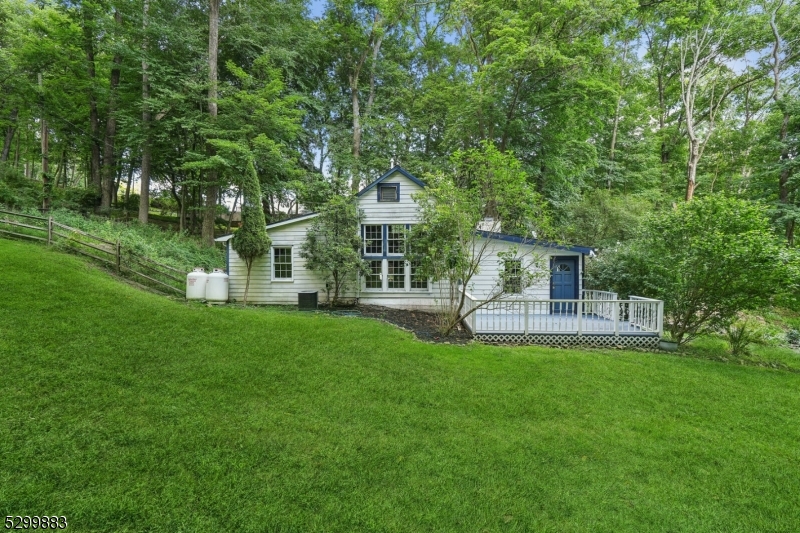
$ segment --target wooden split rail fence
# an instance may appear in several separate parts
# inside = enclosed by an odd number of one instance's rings
[[[119,275],[128,278],[137,283],[167,294],[184,294],[185,273],[178,269],[155,261],[122,245],[119,240],[113,242],[55,221],[52,216],[48,217],[36,216],[0,209],[0,236],[28,239],[42,242],[48,245],[59,245],[70,251],[86,256],[112,269]]]

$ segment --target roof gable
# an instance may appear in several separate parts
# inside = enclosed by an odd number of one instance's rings
[[[356,195],[360,197],[391,176],[396,172],[399,173],[421,187],[426,187],[426,184],[420,180],[398,165],[396,165],[377,179],[365,187]]]
[[[304,214],[268,224],[265,226],[268,230],[302,221],[317,217],[320,214],[317,212],[310,213]]]

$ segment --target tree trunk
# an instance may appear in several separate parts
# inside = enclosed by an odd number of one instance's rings
[[[696,186],[696,179],[697,169],[700,157],[699,142],[697,139],[690,139],[690,150],[687,167],[687,184],[685,198],[687,202],[692,200]]]
[[[10,149],[14,136],[16,129],[15,124],[17,119],[18,113],[18,108],[12,108],[9,119],[11,123],[7,129],[1,156],[0,154],[0,161],[5,162],[8,160]]]
[[[111,209],[115,175],[115,161],[116,109],[117,90],[120,80],[120,67],[122,59],[119,54],[114,54],[113,63],[110,76],[109,96],[105,136],[103,158],[101,189],[101,211],[106,212]],[[114,16],[116,25],[122,25],[122,19],[119,11],[115,10]]]
[[[99,122],[96,97],[94,86],[96,77],[94,51],[94,37],[91,26],[90,14],[87,13],[84,5],[83,10],[83,21],[84,49],[86,56],[89,81],[88,97],[89,101],[89,114],[90,136],[91,158],[90,170],[91,178],[91,183],[99,192],[101,188],[99,132]]]
[[[209,75],[208,110],[211,121],[214,122],[217,116],[218,78],[218,67],[217,63],[218,57],[219,15],[220,0],[210,0],[209,23],[209,37],[208,60]],[[202,241],[208,247],[214,246],[214,231],[218,193],[218,177],[216,171],[210,170],[208,174],[208,181],[206,189],[205,209],[202,230]],[[216,151],[209,145],[207,149],[207,154],[212,157]]]
[[[243,300],[243,306],[247,306],[247,300],[251,275],[251,270],[254,260],[253,258],[246,262],[247,272],[246,283]]]
[[[179,219],[179,232],[182,233],[186,230],[186,213],[187,191],[187,187],[184,183],[181,187],[181,200]]]
[[[19,164],[20,154],[20,144],[21,130],[17,129],[16,138],[16,143],[14,159],[14,168],[17,169]]]
[[[42,115],[40,119],[41,125],[41,132],[40,136],[41,140],[42,175],[43,189],[43,202],[42,207],[43,211],[48,211],[50,207],[52,185],[49,173],[49,133],[44,113],[44,94],[42,74],[38,74],[38,81],[40,93],[41,111]]]
[[[358,83],[357,76],[351,75],[350,82],[351,97],[352,103],[353,125],[353,138],[351,152],[354,162],[351,189],[354,192],[358,192],[360,188],[360,175],[358,162],[360,157],[361,135],[360,110],[360,105],[358,91]]]
[[[127,179],[125,192],[124,201],[125,210],[127,211],[130,194],[132,178],[133,178],[134,162],[131,158],[129,161],[129,166]]]
[[[142,147],[142,158],[140,176],[140,193],[138,219],[140,223],[147,224],[149,217],[149,196],[151,157],[150,144],[150,119],[148,65],[147,58],[148,42],[147,33],[149,4],[149,0],[144,0],[143,9],[143,24],[144,36],[142,46],[143,51],[142,68],[142,100],[143,104],[142,119],[142,125],[144,136]]]

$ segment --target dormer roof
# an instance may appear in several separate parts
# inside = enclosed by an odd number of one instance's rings
[[[398,165],[396,165],[388,171],[365,187],[361,191],[357,193],[358,198],[363,195],[375,187],[375,186],[384,181],[396,172],[401,174],[413,182],[421,187],[426,187],[426,184]]]

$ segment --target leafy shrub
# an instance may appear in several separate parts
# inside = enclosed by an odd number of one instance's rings
[[[210,269],[223,267],[225,263],[223,251],[216,247],[205,247],[197,240],[189,236],[173,232],[165,231],[154,225],[142,225],[135,221],[127,223],[91,215],[85,215],[64,209],[54,209],[49,213],[58,222],[113,242],[119,240],[123,247],[159,262],[187,272],[196,266]],[[40,215],[39,211],[35,209],[21,210],[34,215]]]
[[[589,192],[578,200],[567,205],[566,214],[567,219],[564,229],[563,239],[567,242],[578,243],[589,246],[608,247],[613,246],[617,243],[626,241],[634,237],[646,214],[652,210],[652,202],[633,196],[614,196],[608,191],[600,189]]]
[[[677,341],[683,343],[699,335],[723,329],[734,320],[741,310],[764,307],[786,282],[789,260],[787,253],[771,232],[768,218],[761,206],[747,201],[722,197],[706,197],[679,205],[674,210],[653,216],[646,224],[641,235],[632,241],[606,252],[590,266],[587,285],[603,289],[612,289],[624,296],[634,294],[662,299],[665,303],[666,326]]]
[[[728,343],[731,355],[735,356],[748,355],[750,350],[748,348],[750,344],[763,343],[763,332],[753,325],[752,321],[746,320],[741,320],[725,325],[725,339]]]
[[[42,199],[42,185],[39,181],[27,179],[20,171],[6,165],[0,166],[0,205],[20,209],[41,207]]]
[[[800,331],[796,329],[791,329],[786,332],[786,341],[791,345],[800,345]]]
[[[52,207],[57,208],[75,210],[84,212],[92,210],[98,204],[99,196],[99,190],[92,188],[85,188],[76,187],[64,189],[53,189]]]
[[[134,212],[138,212],[140,200],[140,195],[135,193],[131,193],[126,201],[124,200],[120,202],[120,207],[127,211]]]

